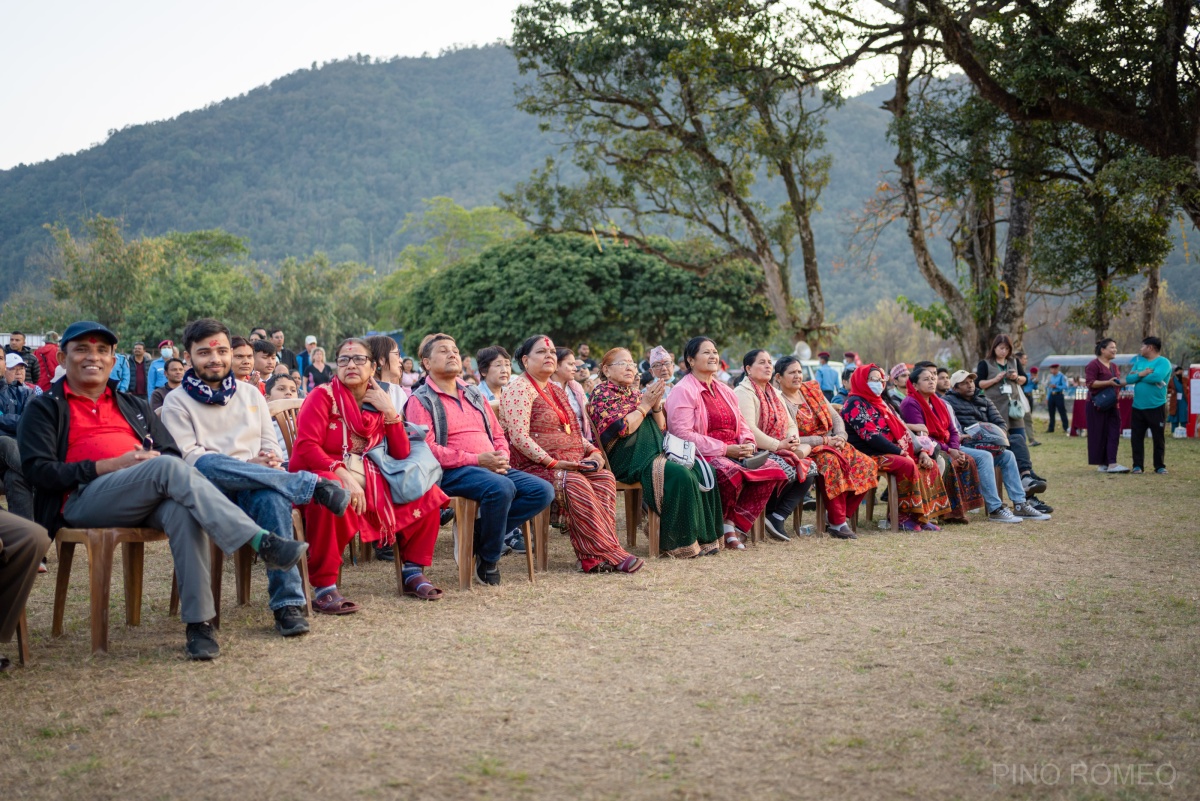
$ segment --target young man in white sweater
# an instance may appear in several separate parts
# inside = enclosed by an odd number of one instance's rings
[[[306,472],[289,473],[281,469],[282,459],[265,398],[251,386],[236,381],[232,373],[231,335],[228,328],[217,320],[206,318],[189,323],[184,335],[184,345],[192,362],[177,392],[168,395],[160,415],[186,460],[260,525],[284,538],[293,538],[292,506],[318,502],[340,516],[345,511],[351,495],[339,484]],[[298,568],[282,571],[268,570],[268,587],[277,630],[285,637],[304,634],[310,629],[303,614],[304,590]]]

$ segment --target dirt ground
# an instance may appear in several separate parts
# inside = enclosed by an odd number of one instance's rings
[[[226,575],[220,659],[205,665],[183,660],[183,625],[167,616],[171,566],[165,545],[149,546],[142,627],[126,628],[116,566],[110,654],[89,657],[85,555],[77,556],[64,638],[49,639],[55,561],[29,599],[34,664],[0,678],[0,796],[6,799],[431,798],[605,799],[850,798],[1200,798],[1200,675],[1197,633],[1200,542],[1200,443],[1168,440],[1169,476],[1106,476],[1085,465],[1084,443],[1058,434],[1033,451],[1038,471],[1050,477],[1054,521],[1007,526],[979,522],[926,534],[865,533],[855,542],[808,538],[695,561],[657,560],[636,576],[577,574],[567,538],[552,535],[550,572],[527,584],[523,557],[506,556],[502,587],[457,591],[448,528],[444,530],[431,576],[448,590],[444,600],[429,605],[396,596],[391,564],[346,566],[341,589],[366,607],[358,616],[315,619],[311,635],[286,641],[273,632],[261,568],[256,568],[251,606],[235,607],[232,576]]]

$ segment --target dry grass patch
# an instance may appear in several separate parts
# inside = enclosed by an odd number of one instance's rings
[[[431,573],[449,592],[435,605],[398,598],[390,564],[345,567],[342,589],[366,608],[355,617],[315,619],[310,636],[286,641],[273,633],[262,572],[255,573],[252,605],[235,609],[228,576],[219,661],[192,665],[182,658],[182,625],[166,616],[171,566],[166,547],[150,547],[142,628],[124,628],[120,591],[114,593],[110,655],[88,657],[85,568],[76,566],[63,639],[49,640],[53,578],[40,578],[29,605],[35,665],[0,679],[0,784],[8,798],[444,797],[449,798],[1115,798],[1198,797],[1200,700],[1197,658],[1200,446],[1171,440],[1168,476],[1102,476],[1085,466],[1082,441],[1047,436],[1033,455],[1052,483],[1053,522],[1005,526],[976,523],[934,534],[865,533],[856,543],[808,539],[688,562],[658,560],[634,577],[578,575],[565,537],[552,536],[550,572],[528,586],[522,557],[505,558],[503,586],[458,592],[446,529]],[[1099,768],[1155,765],[1149,785]],[[1070,773],[1081,763],[1092,772],[1083,779]]]

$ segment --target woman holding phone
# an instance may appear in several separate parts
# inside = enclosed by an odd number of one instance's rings
[[[555,501],[562,511],[570,538],[583,571],[587,573],[612,572],[635,573],[645,564],[643,560],[626,552],[617,540],[615,515],[616,483],[613,474],[603,468],[602,454],[596,447],[583,439],[579,425],[564,390],[551,379],[559,364],[554,343],[545,335],[536,335],[524,341],[514,355],[514,360],[522,366],[523,374],[510,382],[501,399],[502,421],[510,442],[512,467],[548,481],[555,487]]]

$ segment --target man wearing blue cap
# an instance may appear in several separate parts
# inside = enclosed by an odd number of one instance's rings
[[[215,615],[210,583],[209,538],[230,555],[249,542],[270,569],[289,570],[303,557],[308,545],[267,533],[184,460],[170,434],[143,398],[118,391],[109,378],[115,359],[116,336],[102,324],[86,321],[71,324],[62,336],[58,360],[66,375],[28,405],[17,429],[24,474],[35,489],[36,521],[53,533],[61,527],[143,527],[161,529],[168,535],[176,572],[187,637],[186,653],[189,659],[209,660],[220,653],[210,621]]]

